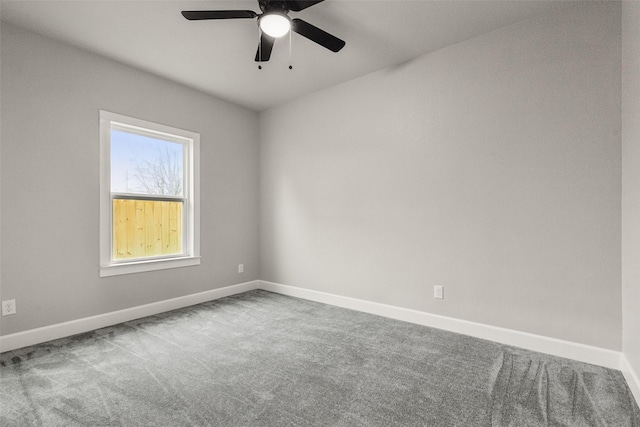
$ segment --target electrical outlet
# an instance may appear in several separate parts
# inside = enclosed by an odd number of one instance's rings
[[[238,273],[243,273],[244,271],[244,264],[239,264],[238,267]]]
[[[443,286],[435,285],[434,288],[434,298],[440,299],[444,299],[444,288]]]
[[[11,315],[16,313],[16,303],[15,299],[11,299],[13,300],[8,300],[2,301],[2,316]]]

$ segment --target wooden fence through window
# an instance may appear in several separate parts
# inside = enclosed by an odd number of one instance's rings
[[[122,199],[113,199],[113,259],[117,260],[158,256],[182,253],[182,202]]]

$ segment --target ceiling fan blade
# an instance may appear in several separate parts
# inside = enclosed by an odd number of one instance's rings
[[[200,20],[223,19],[241,19],[245,18],[248,19],[257,17],[259,15],[255,12],[250,10],[220,10],[216,11],[183,11],[181,12],[184,17],[189,20]]]
[[[343,48],[346,43],[342,40],[300,19],[296,18],[292,20],[292,30],[314,42],[334,52],[337,52]]]
[[[323,1],[325,0],[287,0],[286,3],[289,10],[297,12],[303,10],[307,8]]]
[[[275,39],[263,33],[261,35],[260,43],[257,50],[255,58],[255,62],[264,62],[269,61],[275,40]]]

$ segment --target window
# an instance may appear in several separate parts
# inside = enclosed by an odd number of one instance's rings
[[[100,276],[108,276],[195,265],[199,264],[199,233],[198,182],[199,134],[108,112],[100,111],[101,172],[100,236],[101,256]]]

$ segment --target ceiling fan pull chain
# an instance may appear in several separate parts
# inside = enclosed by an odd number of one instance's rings
[[[292,31],[290,29],[289,34],[289,64],[290,62],[289,69],[291,70],[293,69],[292,62],[292,37],[291,33]]]
[[[262,30],[259,25],[258,28],[258,58],[260,59],[260,63],[262,60]],[[262,66],[259,62],[258,69],[261,70],[262,70]]]

